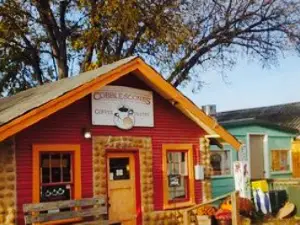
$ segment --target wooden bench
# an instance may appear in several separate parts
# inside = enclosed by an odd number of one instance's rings
[[[70,220],[72,224],[81,225],[108,225],[107,212],[107,205],[104,197],[97,197],[96,198],[92,198],[77,200],[71,200],[50,202],[30,204],[24,204],[23,207],[24,214],[25,224],[38,224],[46,222],[53,222],[61,220],[68,221]]]

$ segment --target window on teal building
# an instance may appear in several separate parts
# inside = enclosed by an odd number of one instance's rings
[[[290,160],[289,153],[290,155],[290,150],[286,149],[273,149],[271,150],[272,166],[272,171],[275,172],[289,171],[290,169]]]
[[[210,161],[212,168],[212,175],[214,176],[218,176],[231,175],[231,151],[229,150],[213,150],[215,151],[211,151]]]

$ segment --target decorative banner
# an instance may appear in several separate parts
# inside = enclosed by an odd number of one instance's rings
[[[249,163],[246,161],[235,161],[233,164],[234,177],[235,185],[235,190],[238,191],[239,191],[241,197],[250,199],[251,197],[251,191],[249,169]]]
[[[252,192],[253,197],[256,210],[256,211],[260,212],[264,214],[268,214],[272,212],[271,202],[270,199],[270,195],[269,188],[267,180],[259,180],[251,182]]]
[[[140,127],[154,127],[153,104],[153,94],[151,91],[147,91],[134,88],[119,86],[110,86],[108,85],[93,93],[92,96],[92,125],[105,125],[109,126],[113,125],[126,130],[130,129],[135,126]]]
[[[69,185],[56,185],[54,186],[43,186],[41,189],[41,197],[40,195],[41,202],[45,202],[63,200],[70,200],[71,192]]]

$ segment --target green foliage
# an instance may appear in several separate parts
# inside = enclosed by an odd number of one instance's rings
[[[132,55],[140,55],[156,68],[165,72],[169,81],[175,86],[182,85],[192,82],[196,89],[201,82],[199,72],[212,68],[229,68],[234,65],[238,58],[242,55],[252,59],[256,59],[266,65],[276,62],[277,56],[285,51],[299,48],[300,0],[214,0],[210,1],[202,0],[58,0],[3,0],[0,4],[0,94],[5,95],[48,82],[70,76],[78,72],[92,69]]]

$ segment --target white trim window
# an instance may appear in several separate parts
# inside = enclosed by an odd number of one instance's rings
[[[212,168],[212,176],[226,176],[231,175],[231,165],[232,161],[231,152],[230,150],[212,150],[211,152],[210,161]]]

